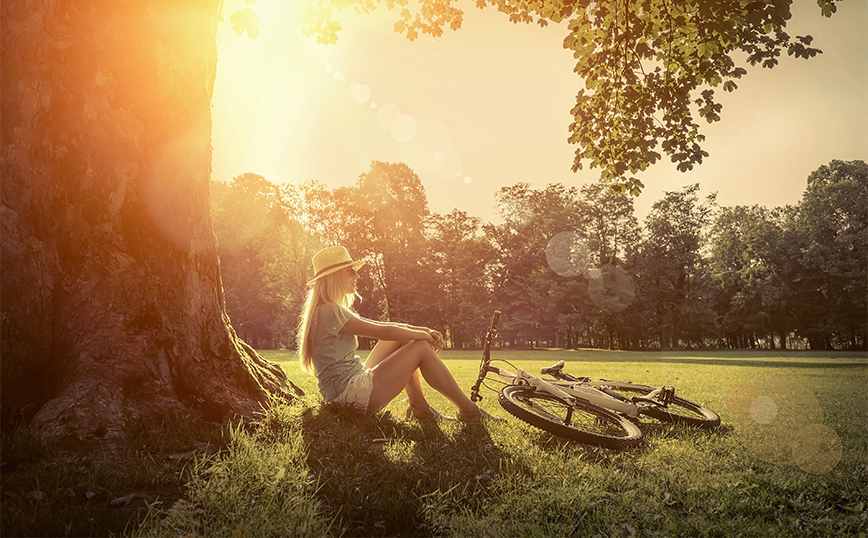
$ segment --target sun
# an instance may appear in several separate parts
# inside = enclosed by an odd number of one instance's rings
[[[328,99],[334,82],[333,74],[326,73],[323,67],[328,61],[328,53],[311,39],[302,36],[300,28],[292,16],[300,7],[298,2],[278,2],[274,0],[261,0],[254,5],[263,26],[260,35],[254,39],[236,34],[228,22],[229,15],[239,8],[231,2],[224,6],[224,19],[219,25],[217,38],[218,62],[212,105],[212,141],[213,147],[212,170],[230,171],[230,176],[246,172],[259,173],[274,183],[286,181],[291,167],[287,164],[301,160],[299,153],[309,147],[309,142],[320,135],[322,101]],[[215,177],[220,182],[232,177]]]
[[[429,75],[416,58],[395,50],[395,42],[403,44],[404,38],[393,33],[392,20],[396,15],[387,10],[362,16],[347,12],[342,18],[348,27],[336,45],[317,44],[315,39],[304,37],[295,16],[301,8],[300,2],[279,2],[268,0],[255,3],[255,8],[264,25],[257,39],[237,35],[225,21],[237,6],[227,6],[218,36],[218,64],[213,101],[213,148],[212,167],[217,181],[226,181],[239,174],[253,171],[276,183],[293,182],[316,179],[332,187],[349,185],[375,160],[407,163],[416,173],[435,181],[467,185],[471,181],[444,121],[430,117],[430,106],[418,106],[432,101],[429,95],[420,95],[407,80]],[[423,64],[446,62],[429,53],[421,52]],[[382,57],[400,68],[381,71]]]

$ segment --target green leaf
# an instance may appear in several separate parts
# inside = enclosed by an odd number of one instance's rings
[[[250,8],[234,12],[230,17],[230,22],[232,23],[233,29],[239,36],[246,32],[250,38],[254,39],[258,37],[262,24],[254,10]]]
[[[837,10],[834,0],[818,0],[818,5],[820,5],[823,16],[828,18],[832,16]]]

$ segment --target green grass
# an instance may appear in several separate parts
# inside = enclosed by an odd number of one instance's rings
[[[261,352],[281,365],[309,395],[293,405],[276,403],[255,423],[224,428],[214,443],[218,452],[198,451],[196,458],[166,470],[167,449],[148,456],[163,470],[147,475],[160,482],[160,476],[176,473],[178,495],[151,502],[147,516],[137,513],[128,527],[115,527],[114,532],[137,536],[272,536],[313,535],[366,536],[864,536],[868,528],[868,361],[865,354],[781,352],[643,352],[585,351],[496,351],[494,355],[530,372],[564,358],[571,374],[677,386],[679,394],[703,403],[721,414],[723,427],[711,432],[668,426],[651,427],[641,448],[618,453],[561,440],[510,417],[507,422],[470,427],[454,423],[425,424],[403,421],[404,405],[397,400],[378,416],[367,418],[319,402],[314,378],[300,372],[293,352]],[[469,387],[475,377],[480,353],[447,351],[442,354],[462,387]],[[44,500],[27,499],[28,485],[15,498],[19,512],[54,503],[53,487],[43,483]],[[3,535],[34,534],[24,525],[9,527],[7,519],[7,443],[4,439]],[[21,449],[13,462],[19,480],[25,468],[38,477],[37,462]],[[483,388],[483,407],[498,416],[509,417],[496,403],[496,393]],[[452,413],[451,405],[434,392],[429,399],[444,412]],[[750,403],[764,404],[750,418]],[[769,400],[776,406],[774,420],[770,418]],[[157,429],[150,442],[165,436]],[[191,444],[194,437],[176,434]],[[17,443],[28,446],[23,433]]]

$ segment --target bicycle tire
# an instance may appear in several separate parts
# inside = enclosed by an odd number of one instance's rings
[[[720,418],[717,413],[701,405],[675,395],[671,402],[665,407],[650,406],[645,408],[642,413],[662,422],[680,423],[704,429],[712,429],[720,426]],[[605,383],[607,387],[623,395],[638,395],[643,397],[652,391],[654,387],[614,381]]]
[[[624,449],[636,447],[641,441],[643,435],[638,426],[621,416],[582,400],[577,400],[572,405],[555,396],[537,390],[533,387],[517,385],[511,385],[503,388],[499,395],[499,403],[509,413],[524,422],[558,436],[586,444],[612,449]]]

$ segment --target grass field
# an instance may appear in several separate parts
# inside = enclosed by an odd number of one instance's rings
[[[236,425],[212,436],[220,446],[217,452],[202,450],[184,464],[178,479],[185,483],[179,498],[151,504],[147,517],[115,532],[138,536],[588,536],[865,536],[868,528],[868,359],[865,354],[785,352],[676,352],[556,351],[497,351],[492,354],[530,372],[564,358],[571,374],[675,386],[682,396],[701,402],[721,414],[723,426],[711,432],[668,426],[650,427],[640,448],[618,453],[556,438],[510,417],[507,422],[470,427],[454,423],[425,424],[403,421],[404,406],[397,401],[377,417],[365,418],[319,402],[314,379],[300,372],[293,352],[261,352],[283,366],[308,395],[294,405],[274,404],[256,424]],[[446,351],[442,355],[463,388],[472,385],[481,353]],[[160,443],[194,443],[195,433],[168,430],[164,424],[148,434],[151,459],[159,462]],[[485,409],[501,417],[509,416],[496,404],[496,393],[483,389]],[[452,413],[451,406],[433,392],[429,399],[444,412]],[[50,504],[54,495],[49,490],[43,500],[29,499],[30,504]]]

